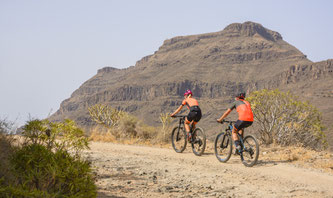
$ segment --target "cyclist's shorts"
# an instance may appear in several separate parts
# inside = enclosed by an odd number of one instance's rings
[[[199,121],[201,118],[202,117],[201,110],[199,107],[200,106],[192,106],[191,108],[190,106],[190,111],[187,117],[187,120],[191,122],[192,121],[194,120],[194,122],[199,122]]]
[[[235,124],[234,125],[234,126],[237,131],[248,127],[252,125],[253,122],[251,121],[247,121],[237,120]]]

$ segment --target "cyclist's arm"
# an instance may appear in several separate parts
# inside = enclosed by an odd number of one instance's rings
[[[228,116],[232,110],[233,109],[229,109],[225,111],[225,113],[216,121],[220,122]]]
[[[171,117],[175,115],[180,112],[183,106],[184,105],[180,105],[176,111],[170,115]]]

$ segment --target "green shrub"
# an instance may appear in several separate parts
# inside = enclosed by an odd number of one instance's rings
[[[321,120],[321,113],[313,106],[307,102],[303,102],[289,92],[285,93],[278,90],[268,90],[265,89],[253,92],[247,99],[252,105],[255,121],[259,126],[259,138],[266,144],[276,143],[284,146],[293,145],[297,145],[314,148],[315,149],[325,148],[327,145],[325,133],[323,131],[323,126]]]
[[[94,179],[89,163],[77,157],[71,156],[66,150],[60,150],[53,152],[42,145],[32,144],[23,147],[14,154],[11,159],[12,171],[15,177],[15,181],[12,184],[16,186],[20,186],[24,190],[35,190],[49,194],[56,197],[94,197],[96,194],[96,188],[94,184]]]
[[[13,144],[16,140],[10,135],[9,135],[12,131],[12,129],[13,123],[8,121],[5,119],[1,119],[0,122],[0,160],[1,158],[0,167],[0,179],[2,178],[6,178],[6,180],[2,182],[5,183],[9,183],[7,182],[12,176],[9,172],[9,166],[10,168],[9,162],[10,156],[13,154],[14,150]]]
[[[81,149],[88,148],[88,142],[82,130],[77,127],[73,121],[69,120],[59,123],[53,123],[46,120],[34,120],[27,123],[23,128],[23,134],[25,138],[24,144],[20,147],[16,148],[14,152],[10,157],[9,169],[12,177],[4,177],[0,185],[0,194],[5,195],[2,197],[96,197],[96,187],[94,183],[94,175],[89,162],[83,159],[80,154]]]
[[[40,144],[56,150],[60,150],[64,149],[73,151],[77,153],[84,149],[88,149],[88,139],[84,135],[84,131],[78,127],[74,121],[67,119],[62,122],[51,122],[47,120],[34,120],[30,121],[23,127],[23,131],[22,133],[25,138],[25,144]]]

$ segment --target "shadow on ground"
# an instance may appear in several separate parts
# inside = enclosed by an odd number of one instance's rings
[[[258,160],[257,164],[255,165],[258,166],[273,165],[277,165],[281,163],[290,163],[290,161],[286,160]]]

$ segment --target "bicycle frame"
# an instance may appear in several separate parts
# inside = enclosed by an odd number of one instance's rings
[[[190,125],[190,131],[187,133],[185,129],[185,124],[186,116],[184,115],[180,115],[176,116],[172,116],[175,118],[179,118],[178,125],[173,130],[171,136],[172,141],[172,145],[174,149],[177,153],[179,153],[183,152],[186,147],[187,143],[190,143],[192,148],[193,153],[198,156],[201,156],[205,149],[206,145],[206,136],[204,132],[200,127],[196,128],[193,127],[192,123],[188,124]],[[183,135],[184,137],[184,144],[178,149],[175,143],[183,139]]]
[[[234,127],[233,124],[236,122],[234,121],[223,121],[229,124],[228,125],[226,129],[225,128],[226,135],[228,135],[232,136],[232,131]],[[242,153],[244,149],[244,142],[242,136],[238,133],[240,132],[236,131],[237,136],[241,143],[241,148],[240,153]],[[223,141],[221,142],[224,142],[224,138]],[[241,156],[242,158],[242,155]]]
[[[223,121],[227,123],[228,123],[226,129],[218,134],[216,137],[214,146],[215,152],[215,154],[217,158],[220,162],[225,162],[229,160],[232,154],[232,150],[234,143],[234,141],[232,137],[232,131],[234,127],[234,121]],[[257,141],[254,136],[250,135],[248,135],[243,138],[241,134],[237,131],[236,132],[237,136],[239,141],[240,141],[240,150],[236,149],[235,154],[241,155],[240,156],[240,157],[244,165],[248,167],[251,167],[256,164],[259,154],[259,146]],[[219,154],[219,152],[223,152],[223,151],[228,153],[224,154]],[[248,140],[253,141],[252,144],[251,143],[250,145]],[[226,150],[223,149],[228,149]]]
[[[176,116],[178,115],[172,117],[176,118],[180,118],[179,121],[178,127],[179,125],[178,133],[180,128],[182,125],[185,129],[185,117],[187,116],[183,115]],[[193,129],[192,124],[188,125],[190,126],[190,133],[192,133]]]

